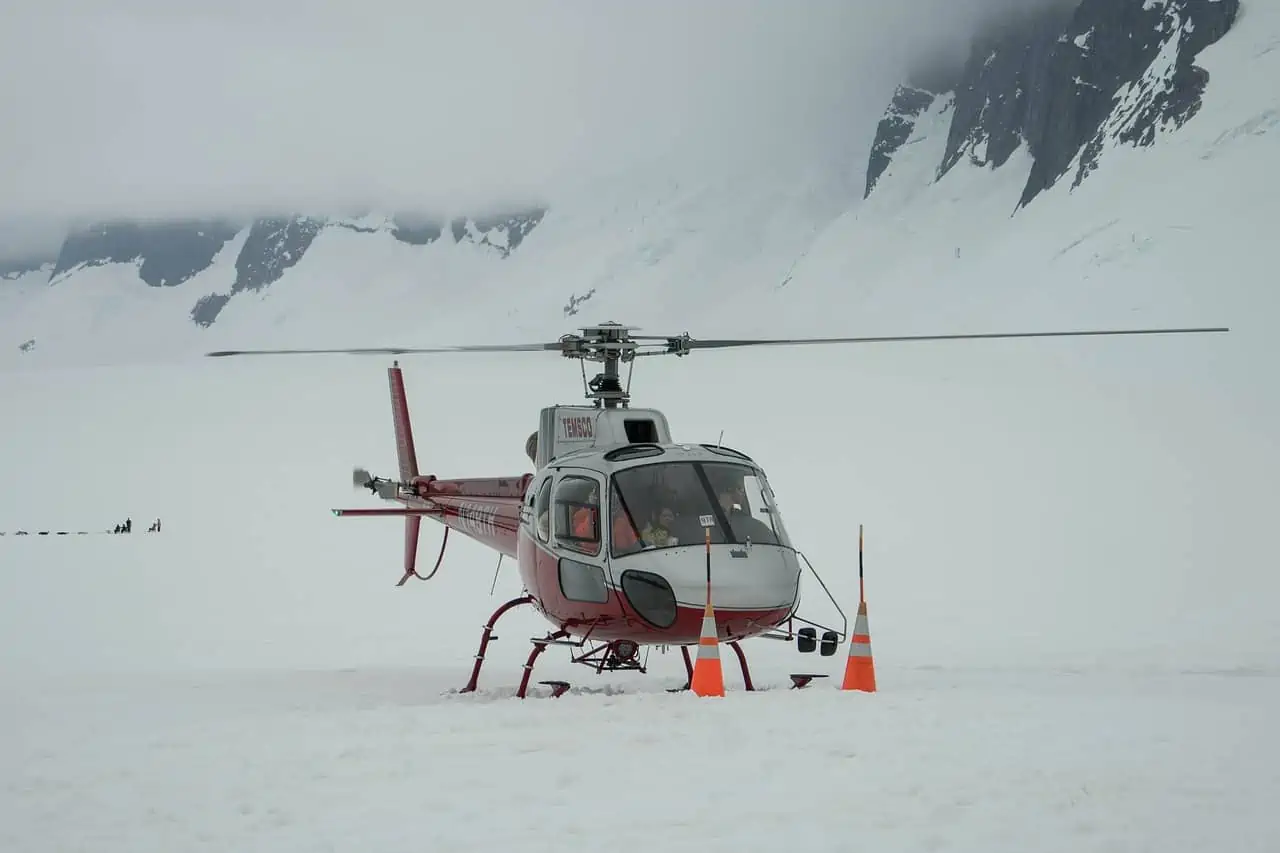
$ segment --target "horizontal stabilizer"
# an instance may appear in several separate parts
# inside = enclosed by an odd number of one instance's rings
[[[331,510],[335,516],[342,517],[404,516],[439,516],[443,514],[440,508],[335,508]]]

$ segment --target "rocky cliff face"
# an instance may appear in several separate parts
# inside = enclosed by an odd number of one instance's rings
[[[210,326],[233,295],[241,292],[262,290],[281,278],[285,272],[302,258],[324,226],[324,221],[308,217],[292,218],[270,218],[257,220],[250,228],[235,263],[235,279],[227,293],[213,293],[201,298],[192,309],[191,316],[193,321],[202,326]]]
[[[149,222],[121,221],[97,224],[67,236],[56,260],[36,258],[0,262],[0,275],[11,277],[50,266],[49,283],[55,285],[82,269],[113,264],[135,264],[142,282],[152,287],[175,287],[213,269],[200,283],[226,286],[198,298],[191,311],[191,320],[200,326],[211,326],[230,299],[240,292],[263,290],[275,282],[304,257],[314,242],[327,229],[343,229],[364,234],[386,233],[401,243],[422,248],[447,237],[456,243],[472,243],[486,248],[505,259],[543,219],[547,210],[538,208],[519,212],[438,220],[407,216],[340,218],[293,215],[260,218],[248,223],[217,219]],[[234,265],[214,265],[220,254],[235,248]]]
[[[139,278],[151,286],[177,286],[207,267],[222,248],[239,230],[235,224],[219,221],[179,221],[152,223],[123,222],[97,225],[67,236],[50,277],[51,282],[78,268],[139,262]]]
[[[1176,130],[1196,115],[1209,75],[1194,63],[1198,53],[1224,36],[1239,15],[1239,0],[1082,0],[1074,8],[1056,9],[979,40],[954,87],[900,88],[880,125],[868,166],[867,196],[909,136],[916,118],[942,94],[955,95],[946,152],[935,176],[939,179],[964,159],[978,166],[999,167],[1023,144],[1034,161],[1018,206],[1028,205],[1036,196],[1068,176],[1074,189],[1096,168],[1106,146],[1113,143],[1150,147],[1162,130]]]
[[[903,85],[898,87],[888,109],[880,122],[870,155],[864,197],[869,196],[879,179],[890,164],[893,156],[908,140],[918,118],[933,102],[939,93],[911,85]]]

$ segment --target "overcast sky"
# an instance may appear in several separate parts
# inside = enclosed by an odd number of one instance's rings
[[[889,90],[920,57],[960,52],[979,21],[1028,4],[1029,0],[496,0],[490,2],[227,0],[199,5],[161,0],[9,0],[0,33],[0,231],[0,250],[66,218],[197,214],[242,208],[329,209],[358,205],[452,210],[554,198],[567,181],[614,173],[660,155],[672,169],[697,170],[710,156],[766,159],[776,151],[815,152],[840,144],[865,153]]]

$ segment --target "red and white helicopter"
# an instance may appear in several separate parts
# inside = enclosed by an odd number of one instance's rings
[[[329,353],[410,355],[430,353],[547,351],[582,361],[586,405],[554,405],[541,409],[538,427],[525,444],[535,472],[506,477],[443,479],[419,471],[401,367],[397,361],[388,370],[399,471],[393,480],[356,468],[353,483],[400,507],[332,510],[338,516],[404,516],[404,583],[411,578],[430,579],[440,567],[450,529],[463,533],[517,562],[525,593],[499,607],[486,622],[470,678],[461,692],[474,691],[495,624],[511,608],[531,604],[554,628],[535,640],[516,694],[525,697],[536,658],[551,644],[572,647],[571,660],[599,671],[647,670],[639,652],[645,646],[680,647],[690,680],[693,669],[688,647],[698,643],[707,595],[713,600],[720,639],[735,651],[747,691],[754,689],[741,641],[755,637],[797,642],[799,652],[832,656],[847,637],[848,618],[788,535],[764,470],[748,455],[718,444],[676,441],[661,410],[630,407],[630,372],[637,356],[687,355],[695,349],[940,340],[1225,332],[1226,328],[1149,329],[846,338],[697,340],[688,336],[635,336],[627,326],[606,322],[550,343],[414,348],[219,351],[208,356]],[[799,617],[800,579],[807,567],[845,621],[840,631]],[[425,576],[416,571],[421,518],[432,518],[447,527],[436,564]],[[603,371],[587,382],[585,361],[601,362]],[[558,697],[569,684],[546,681]],[[627,387],[622,385],[618,366],[628,364]]]

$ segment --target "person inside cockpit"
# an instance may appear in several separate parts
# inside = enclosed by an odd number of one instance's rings
[[[592,540],[596,537],[595,519],[598,515],[599,507],[599,498],[598,487],[593,484],[584,505],[579,507],[572,515],[571,528],[574,537],[583,540]]]
[[[641,543],[633,524],[620,505],[615,501],[613,505],[611,532],[614,550],[621,553],[630,553],[641,549]]]
[[[740,480],[736,483],[725,483],[720,485],[717,491],[717,497],[735,539],[740,542],[750,541],[756,543],[777,543],[777,538],[770,526],[753,516],[746,508],[749,504],[745,489]]]
[[[727,484],[720,487],[717,493],[717,498],[722,509],[732,522],[736,516],[749,515],[744,508],[745,497],[741,485],[733,484]]]
[[[647,546],[656,547],[666,547],[678,544],[678,540],[670,533],[675,519],[674,511],[668,506],[663,506],[656,515],[646,526],[642,534],[642,539]]]

